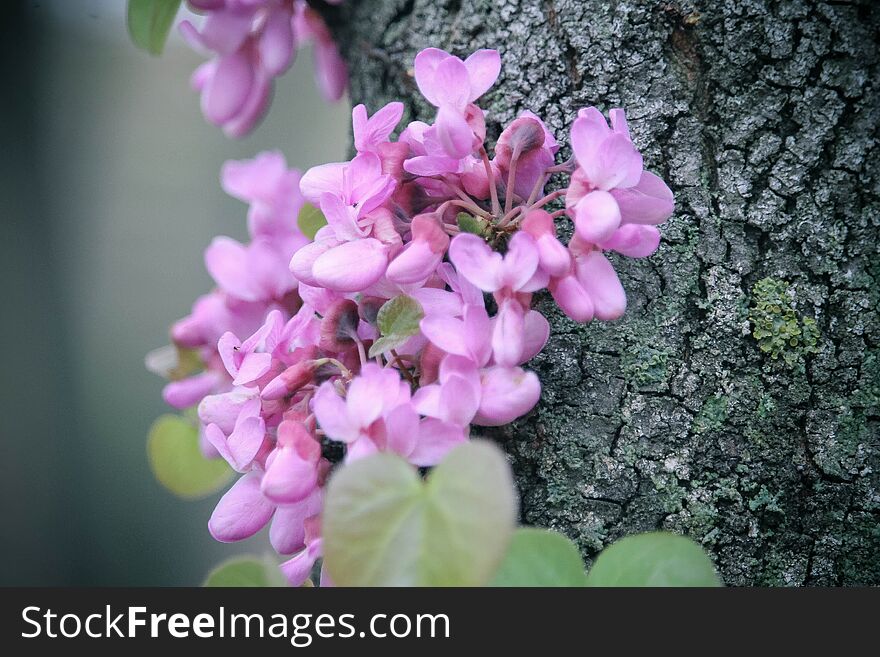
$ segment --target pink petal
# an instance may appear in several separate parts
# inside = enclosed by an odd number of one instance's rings
[[[312,269],[312,275],[318,284],[340,292],[357,292],[365,289],[380,279],[385,272],[387,265],[387,256],[386,249],[382,243],[372,238],[366,238],[342,244],[332,248],[315,260]]]
[[[539,256],[537,246],[533,237],[525,231],[519,231],[509,240],[507,252],[504,256],[500,276],[500,285],[515,291],[523,289],[528,281],[532,278],[538,268]]]
[[[418,440],[414,450],[410,454],[408,460],[414,465],[421,467],[429,467],[438,464],[452,448],[466,441],[468,437],[466,428],[431,418],[427,418],[420,423],[418,435]]]
[[[631,187],[637,184],[642,172],[642,157],[627,137],[620,133],[613,133],[610,137],[606,138],[599,147],[595,159],[583,165],[589,179],[594,186],[604,190],[608,190],[618,187]]]
[[[443,252],[435,253],[424,240],[414,240],[389,264],[386,275],[390,281],[400,284],[410,284],[425,280],[431,275],[442,260]]]
[[[445,352],[467,357],[471,355],[465,340],[465,326],[463,321],[451,317],[441,316],[432,316],[421,319],[420,328],[422,332],[432,343]]]
[[[410,293],[410,295],[419,302],[424,311],[425,315],[447,315],[455,317],[462,315],[462,303],[460,298],[455,293],[436,288],[422,287]]]
[[[438,112],[435,125],[437,139],[446,155],[456,160],[463,158],[472,153],[474,149],[474,132],[459,110],[449,105],[442,105]]]
[[[300,190],[304,198],[314,205],[319,205],[322,194],[327,192],[339,195],[343,192],[343,176],[347,163],[329,163],[310,168],[303,175],[300,181]]]
[[[315,563],[320,555],[320,541],[316,541],[289,560],[280,565],[281,570],[291,586],[296,587],[302,586],[303,584],[310,576]]]
[[[247,301],[254,301],[258,299],[259,295],[252,284],[248,263],[248,256],[246,247],[240,243],[228,237],[221,236],[215,238],[205,252],[204,257],[207,270],[220,288],[238,298]]]
[[[433,85],[433,94],[438,101],[437,105],[440,107],[448,105],[462,112],[470,101],[470,84],[469,73],[463,62],[456,57],[450,56],[438,63],[434,72]]]
[[[219,501],[209,521],[208,527],[212,537],[221,542],[233,542],[250,537],[265,526],[275,510],[275,505],[265,498],[260,491],[261,472],[253,471],[241,477]]]
[[[530,310],[525,314],[524,321],[524,328],[523,351],[520,357],[520,362],[523,363],[531,359],[541,351],[546,343],[549,337],[550,328],[547,319],[538,311]]]
[[[162,393],[164,401],[171,406],[178,409],[184,409],[196,405],[207,395],[211,393],[218,384],[217,375],[213,372],[204,372],[197,375],[168,383],[163,389]]]
[[[314,69],[317,86],[323,98],[329,102],[336,102],[341,98],[345,91],[348,81],[348,73],[347,66],[341,56],[334,42],[330,40],[316,43],[314,51]]]
[[[398,384],[398,375],[393,372],[388,372],[388,376],[384,376],[380,367],[374,363],[367,363],[359,375],[350,383],[346,398],[346,406],[349,417],[363,427],[367,427],[380,417],[382,410],[382,402],[386,394],[390,392],[389,387]]]
[[[226,437],[218,425],[212,423],[206,426],[203,433],[204,438],[231,467],[235,468],[235,460],[230,451],[227,442]]]
[[[222,125],[231,119],[241,110],[248,98],[254,81],[254,72],[252,64],[247,54],[241,51],[237,51],[220,58],[213,74],[207,82],[201,97],[201,105],[203,113],[207,120],[216,125]]]
[[[495,319],[492,335],[492,346],[495,363],[504,366],[513,366],[519,364],[524,346],[524,315],[522,307],[517,300],[505,300],[500,304],[498,313]]]
[[[265,422],[261,416],[244,417],[240,416],[234,430],[227,440],[229,451],[233,458],[233,465],[237,471],[242,471],[253,462],[263,444],[265,437]]]
[[[352,442],[347,445],[345,457],[345,462],[348,463],[369,456],[378,452],[379,448],[370,438],[363,436]]]
[[[579,112],[579,118],[575,120],[571,130],[571,146],[578,164],[585,169],[595,165],[597,159],[599,148],[606,138],[610,136],[611,132],[601,114],[594,108],[588,108],[598,114],[598,119],[592,114],[582,116]]]
[[[419,417],[411,404],[405,403],[392,410],[385,418],[385,422],[387,446],[389,450],[406,458],[411,453],[415,446],[417,438],[419,425]]]
[[[273,198],[279,184],[287,170],[286,163],[283,155],[277,151],[269,151],[260,154],[252,160],[229,160],[224,163],[221,172],[221,181],[224,191],[228,194],[246,202],[251,202],[257,200],[269,200]]]
[[[308,497],[315,489],[318,479],[318,473],[316,463],[302,458],[294,447],[282,447],[275,450],[262,479],[261,490],[266,497],[276,503],[285,504],[300,502]]]
[[[346,442],[353,442],[359,436],[359,427],[350,420],[345,402],[337,393],[332,383],[328,381],[322,384],[316,392],[312,402],[312,409],[320,426],[330,439]]]
[[[272,520],[269,536],[273,548],[280,554],[291,554],[303,548],[305,539],[304,520],[320,513],[322,504],[322,494],[320,489],[316,488],[307,498],[291,505],[283,505],[278,507]]]
[[[646,257],[652,254],[657,250],[660,240],[660,231],[654,226],[635,224],[624,224],[609,239],[600,245],[603,250],[613,250],[629,257],[638,258]]]
[[[250,12],[225,11],[221,10],[209,13],[203,25],[201,33],[201,41],[206,48],[222,54],[231,53],[239,49],[250,31],[254,15]]]
[[[449,256],[459,273],[476,286],[486,292],[493,292],[499,289],[501,285],[500,279],[503,260],[501,254],[495,252],[478,236],[468,233],[461,233],[452,240],[449,249]]]
[[[552,282],[549,288],[554,300],[568,317],[579,322],[588,322],[592,320],[595,312],[592,299],[574,275],[568,275]]]
[[[593,243],[599,243],[609,238],[620,225],[621,215],[620,210],[614,197],[606,191],[596,190],[585,195],[575,206],[575,227],[579,236],[586,241]]]
[[[317,241],[308,244],[299,249],[293,256],[290,262],[289,269],[296,279],[310,286],[317,287],[318,283],[312,274],[312,270],[315,260],[329,250],[334,244],[328,241]]]
[[[436,48],[427,48],[417,54],[414,61],[414,74],[417,85],[422,94],[432,105],[437,106],[441,104],[435,81],[436,75],[436,71],[441,62],[451,57],[448,53]]]
[[[491,325],[488,314],[483,306],[466,305],[464,309],[464,319],[465,343],[467,347],[468,356],[472,359],[476,365],[481,366],[487,363],[490,357],[492,349],[491,344]]]
[[[671,216],[674,210],[674,200],[672,192],[663,180],[651,172],[643,171],[637,185],[629,188],[618,188],[613,190],[612,194],[618,202],[624,223],[651,224],[655,225],[663,222]]]
[[[329,225],[333,230],[336,238],[341,241],[356,240],[365,236],[366,231],[357,224],[357,209],[346,203],[339,195],[331,193],[325,193],[321,195],[320,207]]]
[[[600,251],[593,251],[577,258],[576,268],[578,281],[593,301],[596,317],[602,320],[613,320],[622,316],[626,308],[626,294],[613,267],[606,257]]]
[[[464,62],[470,81],[470,94],[467,102],[473,102],[485,93],[496,81],[501,69],[501,62],[499,53],[495,50],[484,49],[473,52]]]
[[[359,152],[368,150],[377,146],[381,143],[387,141],[401,119],[404,109],[403,103],[393,102],[387,104],[367,120],[366,109],[362,104],[353,109],[353,130],[355,147]]]
[[[480,400],[480,390],[467,378],[458,374],[450,374],[441,386],[438,402],[438,414],[430,414],[434,417],[461,427],[468,426],[478,409]]]
[[[217,424],[224,434],[228,434],[233,431],[237,420],[243,411],[253,408],[254,402],[258,397],[259,392],[257,388],[238,387],[226,393],[206,396],[199,405],[198,411],[201,422],[206,425],[213,423]]]
[[[260,68],[255,69],[254,80],[247,99],[235,116],[223,124],[222,128],[225,135],[230,138],[237,139],[247,135],[259,122],[267,110],[272,91],[273,80]]]
[[[537,243],[540,267],[551,276],[557,277],[565,274],[571,268],[571,259],[569,251],[565,247],[554,235],[546,234],[537,238]]]
[[[270,75],[277,76],[281,74],[291,65],[295,53],[294,42],[294,36],[291,22],[292,18],[291,12],[283,7],[278,7],[270,10],[259,41],[258,46],[261,62]]]
[[[268,353],[248,353],[243,358],[236,377],[233,381],[233,385],[244,385],[252,382],[264,375],[271,369],[272,361],[272,356]]]
[[[483,426],[498,426],[506,424],[524,415],[534,407],[540,396],[540,383],[534,372],[524,370],[520,368],[492,367],[481,374],[482,393],[479,411],[473,422]]]

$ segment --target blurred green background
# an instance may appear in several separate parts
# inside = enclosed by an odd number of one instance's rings
[[[249,138],[234,143],[203,121],[187,80],[201,60],[173,33],[163,57],[157,59],[135,49],[127,39],[124,0],[5,0],[0,11],[3,91],[0,95],[0,272],[3,290],[0,305],[0,440],[2,444],[0,585],[198,585],[212,565],[236,553],[268,551],[265,534],[233,547],[214,542],[205,526],[218,495],[200,502],[179,501],[155,483],[146,459],[145,436],[153,419],[167,410],[160,397],[162,381],[143,369],[144,353],[167,342],[168,324],[187,313],[193,300],[212,285],[202,263],[202,250],[216,233],[244,239],[246,206],[223,194],[217,176],[224,159],[250,157],[264,149],[281,149],[291,166],[303,168],[344,157],[349,132],[348,105],[326,106],[313,84],[310,53],[302,50],[292,70],[280,79],[268,118]]]

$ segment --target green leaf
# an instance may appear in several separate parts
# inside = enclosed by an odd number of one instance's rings
[[[327,224],[327,220],[321,210],[308,202],[304,202],[298,215],[297,223],[300,230],[309,240],[313,240],[318,230]]]
[[[496,446],[484,441],[473,441],[454,448],[423,482],[415,469],[398,456],[388,453],[377,454],[346,465],[333,475],[328,485],[322,519],[325,564],[334,583],[343,586],[480,586],[488,582],[502,560],[514,528],[517,503],[511,472],[504,455]]]
[[[251,556],[241,556],[232,558],[220,564],[209,573],[203,584],[204,587],[275,587],[288,586],[277,564],[269,558],[262,558]]]
[[[480,236],[484,235],[487,224],[485,220],[475,217],[467,213],[461,213],[457,214],[457,225],[462,232],[472,233]]]
[[[175,17],[180,6],[181,0],[129,0],[128,5],[127,20],[129,32],[134,43],[139,47],[154,55],[158,55],[162,52]]]
[[[587,576],[587,586],[646,587],[716,587],[721,585],[710,558],[698,544],[688,538],[670,533],[656,532],[626,537],[614,543],[599,555]]]
[[[382,337],[374,341],[369,350],[368,357],[373,358],[378,355],[388,352],[393,349],[397,349],[401,346],[408,340],[410,336],[397,336],[394,335]]]
[[[178,496],[186,498],[197,498],[206,496],[218,490],[231,479],[232,471],[223,459],[206,459],[202,454],[199,447],[198,430],[193,424],[178,416],[172,415],[164,415],[157,419],[152,426],[149,433],[147,447],[150,466],[159,482]]]
[[[419,332],[419,324],[425,313],[418,301],[406,295],[400,295],[384,303],[379,310],[377,317],[377,324],[382,337],[374,342],[369,351],[369,358],[399,347],[411,337]]]
[[[509,546],[503,562],[491,582],[491,586],[512,587],[577,587],[585,585],[584,563],[576,546],[568,538],[557,532],[536,528],[524,527],[516,530]]]

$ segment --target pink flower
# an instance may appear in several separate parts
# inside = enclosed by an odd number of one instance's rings
[[[387,143],[391,134],[399,123],[404,109],[403,103],[393,102],[386,105],[375,113],[372,117],[368,117],[366,107],[362,104],[355,106],[352,111],[353,139],[355,148],[359,153],[366,152],[376,152],[382,144]]]
[[[222,166],[221,179],[224,190],[230,195],[250,204],[248,215],[248,228],[252,239],[264,238],[270,241],[283,257],[287,260],[308,241],[299,230],[297,220],[303,201],[299,188],[301,173],[295,169],[288,169],[283,154],[274,151],[261,153],[253,160],[228,161]]]
[[[281,299],[296,286],[296,281],[290,272],[284,254],[280,253],[272,242],[264,238],[258,238],[246,246],[229,237],[216,237],[205,251],[205,264],[208,271],[222,290],[232,296],[245,301],[257,301],[266,302]]]
[[[277,447],[266,459],[266,470],[261,483],[261,490],[266,497],[277,503],[295,503],[309,497],[318,485],[321,466],[321,445],[302,423],[294,420],[284,420],[277,428]]]
[[[468,106],[485,93],[494,83],[500,71],[500,57],[495,50],[481,50],[474,53],[464,61],[442,50],[429,48],[421,51],[416,57],[414,65],[415,77],[418,87],[427,100],[438,109],[435,125],[439,142],[450,157],[460,159],[474,150],[474,131],[467,117]]]
[[[504,256],[494,251],[480,238],[471,234],[460,234],[452,241],[449,251],[450,259],[462,275],[483,291],[493,293],[499,308],[492,330],[492,349],[498,364],[507,366],[517,364],[523,351],[525,335],[524,326],[525,310],[518,294],[533,292],[546,286],[548,275],[538,267],[540,259],[539,249],[533,237],[528,232],[516,232],[509,242],[507,252]]]
[[[539,118],[530,111],[523,111],[520,116],[504,129],[499,138],[495,148],[495,163],[499,169],[502,181],[507,182],[511,168],[515,173],[513,192],[526,201],[535,190],[535,199],[543,190],[543,184],[535,186],[545,178],[547,169],[553,166],[559,147],[554,137]]]
[[[400,284],[413,283],[427,279],[435,270],[442,260],[449,244],[449,238],[434,213],[415,216],[410,225],[412,239],[407,246],[389,265],[386,274],[389,280]]]
[[[586,241],[598,244],[611,239],[622,223],[659,224],[670,216],[674,208],[671,191],[658,177],[642,170],[642,157],[632,143],[623,111],[619,109],[610,110],[611,128],[597,109],[591,107],[580,111],[571,131],[572,146],[578,165],[566,197],[566,202],[574,216],[577,234]]]
[[[312,495],[297,503],[288,505],[277,505],[264,496],[261,490],[262,471],[255,469],[242,476],[219,501],[208,523],[209,532],[217,540],[225,543],[243,540],[255,534],[271,521],[270,540],[274,548],[281,554],[289,554],[304,548],[307,540],[306,531],[309,518],[315,518],[321,509],[322,497],[320,489],[315,489]]]

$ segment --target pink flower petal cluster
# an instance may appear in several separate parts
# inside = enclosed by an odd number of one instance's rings
[[[213,58],[198,68],[192,76],[192,87],[201,94],[201,107],[206,120],[222,128],[229,137],[240,137],[249,133],[260,120],[268,107],[275,78],[286,72],[293,62],[299,46],[312,41],[315,48],[315,77],[322,95],[331,102],[341,99],[347,84],[347,68],[322,18],[303,0],[188,0],[189,8],[206,15],[200,30],[189,21],[181,21],[180,30],[185,39],[196,49],[214,54]]]
[[[206,263],[218,286],[171,330],[176,347],[199,349],[204,371],[166,387],[166,398],[178,407],[197,405],[205,444],[242,476],[219,502],[208,525],[218,541],[240,541],[271,523],[270,540],[278,553],[295,555],[281,567],[293,585],[303,582],[321,555],[320,515],[323,485],[333,464],[391,451],[419,467],[434,466],[475,427],[510,424],[534,409],[542,393],[537,375],[524,367],[544,346],[550,333],[547,319],[532,307],[533,296],[546,288],[566,314],[577,321],[610,320],[623,314],[627,298],[605,251],[643,258],[658,248],[658,225],[673,213],[672,194],[659,177],[644,170],[621,110],[611,110],[611,127],[594,107],[580,111],[571,132],[574,161],[556,164],[558,142],[538,116],[526,111],[502,130],[491,159],[486,149],[483,112],[475,103],[499,76],[500,60],[496,51],[480,51],[463,60],[437,49],[427,49],[415,59],[416,84],[437,111],[434,123],[410,122],[394,140],[405,107],[395,101],[371,114],[360,104],[352,112],[355,155],[350,161],[315,166],[300,177],[272,153],[224,167],[223,182],[227,192],[249,203],[250,244],[219,237],[207,250]],[[295,226],[302,198],[321,210],[326,222],[309,242]],[[544,189],[553,174],[571,174],[570,185],[545,195]],[[574,221],[574,235],[566,245],[557,237],[557,221]],[[395,312],[409,313],[397,324],[384,316]]]

